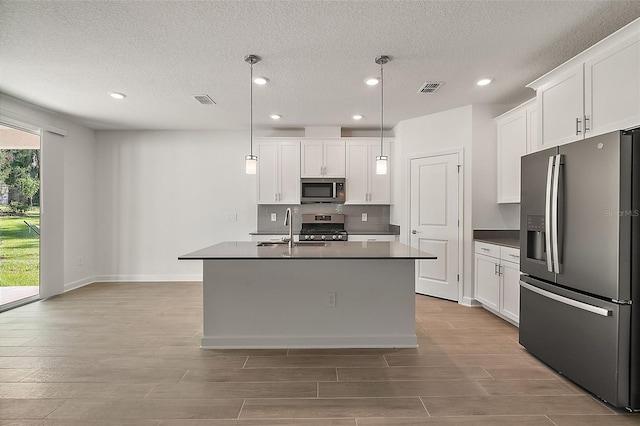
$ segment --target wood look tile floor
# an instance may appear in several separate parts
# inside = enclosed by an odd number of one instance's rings
[[[416,296],[416,327],[420,345],[418,349],[234,350],[199,350],[199,342],[202,332],[202,285],[198,283],[98,283],[0,314],[0,426],[108,426],[154,426],[165,425],[188,426],[278,426],[509,425],[540,426],[640,425],[640,415],[630,415],[607,406],[540,363],[518,344],[518,329],[480,308],[466,308],[455,303],[422,296]]]

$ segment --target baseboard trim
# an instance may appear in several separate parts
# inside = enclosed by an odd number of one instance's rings
[[[197,275],[99,275],[95,276],[95,282],[183,282],[202,281],[202,274]]]
[[[475,299],[473,298],[467,297],[463,297],[462,301],[459,302],[460,305],[471,307],[482,307],[482,304]]]
[[[97,281],[95,276],[90,276],[85,278],[68,283],[64,284],[64,292],[67,292],[93,283]]]
[[[298,349],[321,348],[417,348],[417,339],[415,335],[378,335],[376,336],[242,336],[236,337],[226,336],[222,337],[210,336],[202,336],[200,349],[274,349],[285,348]]]

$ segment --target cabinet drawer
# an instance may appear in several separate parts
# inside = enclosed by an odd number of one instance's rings
[[[501,260],[509,261],[510,262],[519,263],[520,261],[520,250],[515,248],[502,246],[500,248],[500,256]]]
[[[476,241],[475,244],[475,253],[482,254],[498,258],[500,257],[500,246],[495,245]]]

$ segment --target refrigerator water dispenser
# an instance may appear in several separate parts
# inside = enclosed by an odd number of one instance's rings
[[[526,256],[528,259],[537,260],[542,262],[546,261],[545,237],[546,239],[545,230],[545,216],[541,215],[529,215],[527,218],[527,237],[526,245],[527,249]]]

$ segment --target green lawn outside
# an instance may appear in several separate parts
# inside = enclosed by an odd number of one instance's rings
[[[15,286],[39,286],[39,236],[28,228],[24,222],[25,220],[31,224],[39,226],[40,218],[37,211],[31,211],[25,216],[0,216],[0,287]]]

